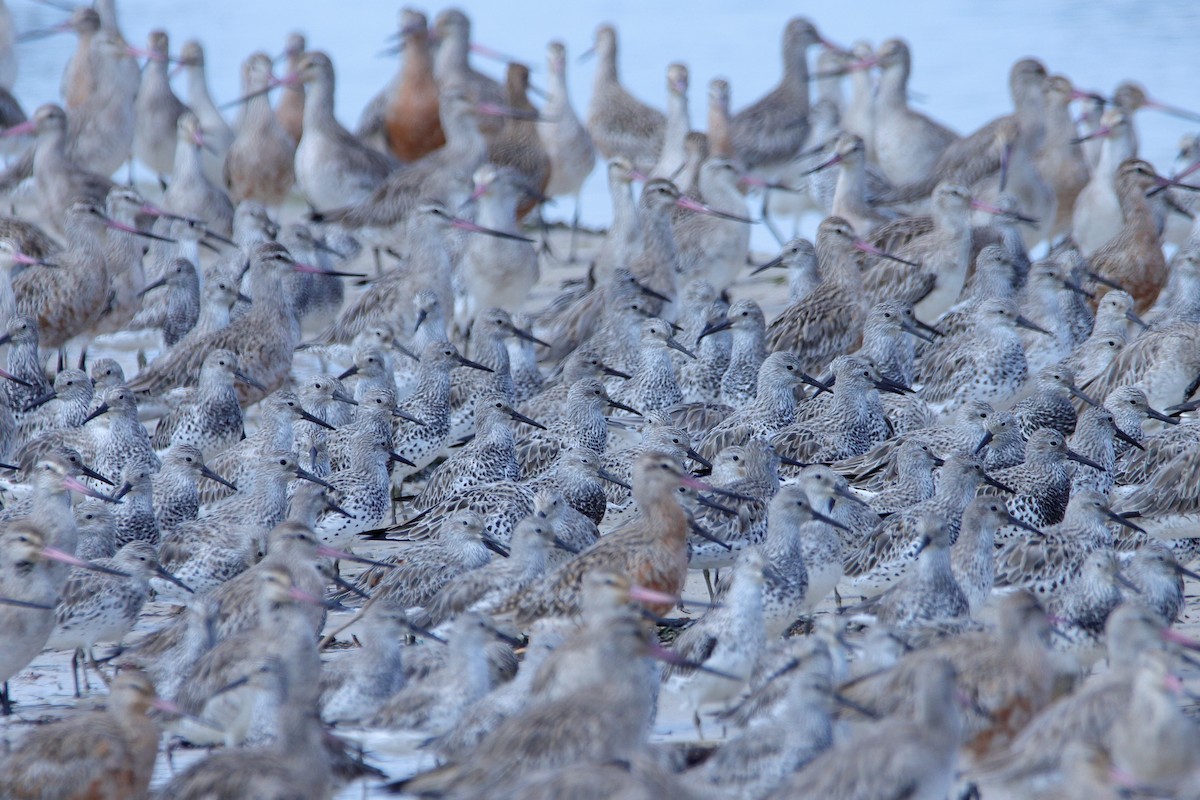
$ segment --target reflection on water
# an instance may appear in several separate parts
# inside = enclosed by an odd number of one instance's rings
[[[1200,71],[1200,4],[1187,0],[1095,2],[1091,0],[1007,0],[1003,2],[855,0],[814,6],[770,0],[735,3],[724,0],[694,0],[672,3],[620,0],[567,3],[558,0],[478,1],[459,4],[473,17],[476,39],[541,67],[547,40],[562,38],[572,57],[590,45],[591,33],[601,21],[615,21],[620,32],[622,81],[645,101],[665,106],[665,65],[680,60],[691,67],[693,124],[703,124],[706,83],[715,75],[731,80],[735,110],[771,87],[779,72],[779,32],[789,15],[808,12],[828,37],[845,44],[861,37],[875,43],[897,34],[910,40],[914,55],[913,88],[922,94],[922,109],[964,133],[1008,109],[1006,75],[1013,60],[1032,54],[1085,88],[1109,92],[1121,79],[1136,78],[1155,96],[1173,104],[1200,109],[1196,78]],[[190,36],[206,45],[212,91],[218,101],[236,96],[240,60],[256,49],[278,52],[288,31],[304,30],[311,46],[330,52],[338,72],[337,106],[340,119],[352,126],[366,102],[394,73],[396,58],[376,55],[395,26],[398,3],[368,0],[338,3],[327,0],[118,0],[125,32],[133,44],[142,44],[149,29],[162,26],[173,36],[172,51]],[[74,42],[65,36],[20,46],[21,70],[16,93],[28,109],[56,97],[61,70]],[[1143,154],[1163,170],[1171,164],[1180,134],[1200,126],[1146,111],[1138,117]],[[588,184],[583,201],[584,222],[602,224],[608,220],[608,198],[599,170]],[[20,29],[59,22],[66,14],[44,5],[18,0],[11,4]],[[583,115],[590,89],[593,65],[571,62],[570,79],[577,111]],[[502,66],[476,58],[476,67],[499,76]],[[550,214],[567,217],[567,207]]]

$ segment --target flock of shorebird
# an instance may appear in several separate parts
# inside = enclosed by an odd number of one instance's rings
[[[1013,111],[963,137],[907,104],[911,54],[903,39],[841,48],[800,17],[783,28],[783,75],[770,94],[733,114],[727,80],[709,84],[706,134],[691,130],[686,65],[668,66],[666,113],[635,99],[619,81],[616,28],[596,30],[594,88],[583,120],[567,98],[565,46],[549,44],[542,91],[530,83],[531,68],[475,44],[463,12],[402,10],[393,41],[401,67],[351,132],[335,118],[333,61],[293,33],[282,56],[246,58],[238,123],[229,123],[206,89],[204,49],[193,40],[174,53],[160,30],[139,50],[121,37],[114,0],[96,0],[59,25],[79,38],[55,102],[25,116],[13,95],[14,44],[49,32],[15,32],[0,1],[0,134],[11,161],[0,182],[14,213],[0,218],[0,379],[0,675],[4,715],[46,725],[4,727],[2,798],[328,798],[352,780],[406,795],[466,798],[693,798],[1200,797],[1200,735],[1184,680],[1200,646],[1173,628],[1187,610],[1186,565],[1199,558],[1200,225],[1189,173],[1200,169],[1200,139],[1186,139],[1173,177],[1137,158],[1136,112],[1148,108],[1198,120],[1127,82],[1106,98],[1023,58],[1010,69]],[[548,232],[537,209],[549,198],[578,195],[599,154],[605,159],[614,220],[603,236]],[[413,732],[423,772],[384,776],[361,746],[364,730]],[[106,683],[101,702],[63,711],[45,704],[44,650],[70,652],[75,696]],[[822,217],[814,242],[795,236],[767,263],[751,264],[749,226],[794,227],[809,213]],[[154,776],[166,731],[171,745],[221,748]],[[550,297],[540,268],[578,259],[587,273]],[[472,51],[509,62],[503,85],[470,67]],[[667,742],[655,724],[660,698],[687,719]],[[160,180],[138,188],[113,179],[135,160]],[[175,70],[186,72],[186,104],[170,83]]]

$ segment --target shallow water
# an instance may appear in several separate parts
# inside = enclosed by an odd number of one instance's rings
[[[600,0],[567,4],[545,0],[503,3],[475,1],[459,3],[473,17],[476,40],[542,68],[546,42],[557,37],[566,43],[571,60],[569,77],[576,111],[584,115],[594,65],[574,62],[574,56],[589,47],[595,26],[609,20],[619,25],[621,80],[643,100],[665,106],[665,66],[679,60],[690,66],[692,124],[703,125],[707,82],[718,75],[731,80],[735,110],[770,89],[779,74],[779,34],[791,14],[809,13],[825,35],[844,45],[862,37],[876,44],[892,35],[908,38],[914,53],[913,89],[924,110],[963,133],[1008,110],[1007,71],[1015,59],[1033,54],[1083,88],[1109,93],[1121,80],[1136,78],[1159,100],[1200,111],[1196,77],[1200,70],[1200,4],[1184,0],[1094,2],[1021,0],[992,3],[933,0],[914,3],[869,0],[813,6],[769,0],[738,4],[716,0],[694,0],[685,4]],[[377,55],[396,26],[396,2],[356,0],[341,5],[311,0],[246,2],[242,0],[120,0],[121,23],[130,42],[141,45],[150,29],[165,28],[173,38],[173,52],[186,38],[197,37],[206,46],[211,88],[218,102],[237,96],[239,63],[253,50],[278,52],[288,31],[303,30],[311,47],[329,51],[338,73],[337,111],[342,121],[353,128],[363,107],[394,73],[396,58]],[[56,97],[62,66],[75,43],[69,36],[20,45],[21,71],[16,90],[27,109]],[[1164,171],[1172,163],[1180,135],[1200,125],[1146,110],[1137,117],[1143,155]],[[584,223],[601,226],[609,220],[609,201],[600,171],[590,178],[581,204]],[[65,17],[62,11],[32,2],[12,2],[19,29],[49,25]],[[504,66],[476,57],[475,68],[500,76]],[[562,200],[547,215],[569,218],[570,200]],[[770,239],[758,230],[754,244],[771,250]]]

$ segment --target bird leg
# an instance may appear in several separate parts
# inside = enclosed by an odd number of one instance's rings
[[[771,220],[768,213],[769,209],[769,196],[770,190],[764,190],[761,216],[766,227],[781,247],[785,244],[786,240],[777,229]]]

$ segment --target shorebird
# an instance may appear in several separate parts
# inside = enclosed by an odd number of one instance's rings
[[[1020,782],[1040,778],[1059,767],[1063,755],[1063,742],[1071,738],[1094,742],[1105,741],[1112,726],[1130,702],[1139,656],[1145,653],[1166,649],[1173,633],[1163,628],[1147,610],[1126,603],[1112,612],[1106,625],[1109,668],[1085,681],[1075,692],[1059,698],[1035,716],[1005,748],[987,758],[970,770],[969,776],[975,780],[1003,780],[1019,786]]]
[[[1085,672],[1105,653],[1104,641],[1106,620],[1121,602],[1130,585],[1121,572],[1119,559],[1114,551],[1104,548],[1091,551],[1085,558],[1077,576],[1064,587],[1064,591],[1050,600],[1048,610],[1061,620],[1056,627],[1060,634],[1053,644],[1055,649],[1063,652]]]
[[[174,442],[162,455],[162,467],[153,479],[153,504],[155,516],[160,531],[168,532],[181,522],[197,518],[200,505],[199,479],[204,478],[220,483],[236,492],[236,487],[206,465],[201,451],[192,445]]]
[[[966,455],[953,455],[948,458],[939,475],[938,489],[934,497],[890,516],[856,549],[846,554],[845,570],[853,589],[865,593],[878,594],[906,574],[914,558],[918,556],[921,536],[917,531],[922,519],[929,515],[950,527],[950,539],[956,539],[963,512],[974,497],[981,483],[990,480],[977,459]]]
[[[687,572],[687,518],[676,497],[676,488],[681,485],[704,489],[706,485],[688,476],[675,459],[662,453],[647,451],[640,456],[634,467],[633,493],[641,515],[603,537],[592,546],[558,568],[514,600],[521,619],[533,619],[541,616],[571,614],[578,608],[580,587],[585,574],[597,568],[618,568],[640,585],[675,595],[682,587]],[[649,608],[659,615],[671,609],[660,603]]]
[[[1078,138],[1078,129],[1069,109],[1070,103],[1086,94],[1076,89],[1068,79],[1060,74],[1048,77],[1045,90],[1046,113],[1045,118],[1045,141],[1037,159],[1037,167],[1056,193],[1055,219],[1050,231],[1050,241],[1054,241],[1072,230],[1072,218],[1077,198],[1090,179],[1091,169]]]
[[[653,168],[661,150],[666,119],[661,112],[638,101],[620,84],[617,63],[617,39],[615,27],[603,24],[596,31],[594,44],[590,52],[597,56],[597,65],[587,115],[587,127],[597,149],[607,159],[623,157],[639,170],[648,171]]]
[[[736,113],[730,122],[734,154],[750,170],[770,176],[802,150],[808,138],[809,89],[808,85],[807,52],[809,47],[820,44],[831,49],[839,49],[821,36],[811,21],[797,16],[788,22],[783,32],[782,45],[783,75],[775,88],[759,100]]]
[[[357,579],[358,588],[376,597],[382,596],[409,608],[426,605],[453,579],[483,567],[491,561],[493,552],[501,549],[498,542],[485,532],[483,515],[469,509],[457,511],[439,520],[437,537],[426,541],[406,542],[401,552],[383,561],[394,569],[376,568],[367,570]]]
[[[0,596],[19,603],[0,604],[0,629],[7,643],[0,661],[0,678],[5,690],[0,697],[0,713],[10,715],[12,699],[7,682],[41,652],[55,625],[55,605],[61,583],[50,565],[52,561],[67,565],[116,572],[104,566],[90,567],[89,563],[48,544],[48,538],[39,527],[30,522],[17,520],[9,523],[0,538]]]
[[[572,223],[572,238],[567,262],[575,260],[575,235],[578,229],[582,183],[593,170],[596,160],[596,149],[591,136],[576,114],[569,98],[566,80],[566,50],[562,42],[554,41],[547,46],[548,83],[546,100],[543,105],[537,128],[539,136],[550,162],[550,178],[542,193],[549,198],[570,195],[575,199]]]
[[[69,110],[77,109],[95,89],[95,78],[90,64],[92,43],[96,34],[100,29],[100,17],[92,7],[80,6],[75,8],[66,22],[62,23],[67,30],[73,31],[76,35],[76,47],[65,64],[60,84],[60,95],[63,99],[65,107]]]
[[[770,710],[777,714],[766,715],[728,739],[703,763],[687,770],[684,779],[699,790],[745,791],[758,796],[770,790],[833,744],[833,725],[830,712],[832,688],[832,659],[826,646],[819,641],[810,645],[805,641],[806,651],[777,662],[771,661],[769,650],[756,668],[754,678],[760,678],[764,661],[770,663],[771,683],[779,694]]]
[[[901,39],[890,39],[880,45],[875,56],[880,69],[880,77],[874,107],[874,150],[876,158],[889,179],[896,185],[906,184],[930,174],[945,150],[960,138],[957,134],[926,116],[909,108],[907,86],[911,69],[911,55],[907,44]]]
[[[176,128],[179,117],[187,109],[171,89],[169,78],[169,43],[166,31],[154,30],[148,36],[147,59],[134,104],[135,124],[132,148],[134,157],[163,180],[170,174],[175,163]]]
[[[491,638],[504,637],[484,617],[471,613],[460,615],[451,625],[447,659],[443,669],[431,673],[422,680],[406,685],[384,702],[368,720],[370,726],[418,730],[436,735],[445,732],[454,725],[469,706],[482,698],[492,688],[485,648]]]
[[[1123,218],[1116,188],[1116,177],[1121,164],[1137,155],[1131,116],[1125,111],[1116,107],[1105,110],[1095,131],[1081,138],[1081,143],[1101,139],[1099,160],[1094,164],[1090,180],[1080,191],[1075,201],[1071,230],[1072,238],[1084,254],[1089,256],[1112,238],[1114,232],[1122,226]]]
[[[536,123],[539,113],[528,99],[529,85],[529,66],[511,61],[507,66],[505,85],[506,105],[502,110],[503,122],[499,131],[489,139],[487,160],[498,167],[510,167],[520,175],[526,187],[519,199],[517,217],[523,217],[546,196],[542,193],[549,182],[551,163],[537,133]]]
[[[1048,644],[1050,625],[1045,611],[1029,593],[1021,593],[1005,599],[997,611],[997,630],[970,632],[905,656],[891,669],[869,673],[837,688],[843,696],[875,713],[889,714],[908,710],[913,700],[913,688],[925,670],[944,659],[956,665],[959,689],[973,697],[973,705],[964,712],[966,747],[977,759],[1006,745],[1053,697],[1055,671]]]
[[[530,178],[513,167],[492,163],[482,166],[473,177],[475,186],[472,196],[477,205],[476,223],[489,229],[507,234],[505,238],[486,237],[471,237],[467,240],[457,274],[467,288],[463,318],[472,319],[483,309],[500,307],[511,313],[519,311],[526,301],[539,276],[537,253],[533,244],[519,233],[518,208],[523,198],[532,191],[540,193],[540,189],[530,183]]]
[[[440,11],[434,22],[433,37],[438,43],[434,66],[434,74],[440,86],[455,84],[463,86],[473,102],[500,104],[505,100],[502,86],[489,77],[473,69],[469,63],[469,53],[475,46],[471,41],[470,19],[456,7]],[[496,133],[495,129],[489,127],[484,131],[490,135]]]
[[[124,670],[114,678],[103,710],[78,711],[55,723],[29,732],[3,760],[0,791],[12,798],[77,796],[82,787],[97,800],[146,797],[156,759],[160,735],[159,725],[148,715],[151,710],[176,711],[174,706],[156,697],[154,686],[145,674],[135,669]]]
[[[832,398],[821,410],[811,416],[799,414],[796,422],[776,434],[771,441],[783,455],[806,462],[812,461],[829,462],[861,455],[890,437],[893,430],[884,413],[879,390],[899,393],[909,390],[883,378],[871,362],[854,356],[838,356],[833,360],[830,369],[836,382],[833,389]]]
[[[454,727],[435,740],[438,755],[448,759],[458,758],[468,752],[504,721],[524,710],[529,701],[533,682],[549,655],[563,643],[567,633],[548,620],[533,624],[528,634],[529,641],[516,678],[495,688],[464,713]]]
[[[1011,398],[1027,379],[1028,366],[1018,327],[1031,327],[1035,330],[1042,330],[1020,315],[1011,300],[984,300],[977,312],[978,323],[970,333],[925,356],[917,365],[917,381],[923,383],[922,397],[933,407],[945,412],[956,410],[968,401],[1004,402]]]
[[[439,115],[438,88],[434,75],[430,36],[425,15],[412,7],[400,10],[399,31],[403,55],[399,71],[385,92],[382,118],[386,143],[393,155],[405,162],[412,162],[438,149],[446,140],[441,127]]]
[[[745,264],[749,245],[751,220],[745,217],[746,202],[740,187],[741,171],[731,159],[709,158],[699,167],[697,191],[704,199],[704,212],[687,214],[677,221],[674,232],[679,252],[679,269],[684,279],[695,278],[706,280],[723,292],[738,278]]]
[[[674,651],[683,659],[726,674],[720,675],[697,671],[687,676],[680,689],[694,711],[693,718],[699,735],[703,736],[699,718],[701,708],[714,704],[725,704],[742,690],[765,646],[763,609],[764,571],[769,569],[764,552],[754,549],[742,554],[733,568],[733,576],[720,606],[707,612],[678,636],[674,643]]]
[[[402,668],[402,637],[411,629],[403,608],[387,601],[378,601],[362,611],[355,636],[363,645],[358,649],[323,665],[320,681],[321,694],[320,703],[322,719],[336,723],[355,723],[370,717],[375,710],[403,687],[404,675]]]
[[[174,408],[159,420],[151,441],[155,449],[164,449],[176,443],[191,445],[210,457],[235,445],[244,438],[242,412],[234,386],[235,380],[252,381],[240,371],[237,356],[228,350],[214,350],[205,357],[196,389],[176,392]]]
[[[316,700],[321,663],[312,636],[311,623],[301,608],[305,605],[321,605],[323,601],[296,586],[286,570],[277,565],[257,571],[255,592],[250,599],[259,609],[258,626],[233,635],[219,642],[192,665],[175,699],[182,710],[218,724],[220,730],[198,725],[187,717],[175,726],[187,739],[196,743],[224,743],[228,746],[242,743],[247,737],[285,739],[287,731],[271,729],[276,720],[261,718],[252,711],[264,698],[263,689],[243,680],[259,668],[267,654],[253,644],[269,631],[272,647],[269,657],[282,659],[287,680],[301,698]],[[239,680],[242,686],[230,686]]]
[[[466,791],[484,786],[509,783],[540,768],[555,768],[580,763],[605,763],[612,757],[633,756],[644,749],[650,720],[645,710],[653,703],[658,683],[645,656],[666,656],[648,643],[642,621],[626,612],[602,618],[587,630],[592,635],[562,643],[540,668],[538,679],[553,671],[553,677],[534,684],[534,701],[527,710],[501,723],[466,759],[413,777],[390,787],[420,794],[448,790]],[[551,669],[553,661],[560,663],[573,655],[574,668]],[[591,730],[585,737],[577,725],[586,719]],[[614,673],[603,665],[622,664],[625,668]],[[547,724],[555,724],[554,735],[546,739]],[[518,752],[525,754],[523,761],[512,758]]]
[[[688,70],[686,64],[672,63],[667,66],[667,107],[663,137],[663,143],[655,166],[649,173],[649,177],[673,180],[684,170],[687,163],[686,141],[691,128],[688,110]]]
[[[206,236],[228,237],[232,235],[234,207],[228,196],[206,173],[202,156],[210,145],[198,117],[186,109],[178,116],[172,180],[163,196],[163,205],[169,212],[186,218],[202,220]]]
[[[610,398],[599,380],[585,378],[575,382],[568,392],[563,415],[544,433],[535,432],[517,443],[516,454],[521,474],[528,478],[539,474],[550,465],[564,446],[576,444],[586,447],[599,455],[604,455],[608,440],[608,420],[604,415],[605,406],[636,412]]]
[[[339,544],[355,534],[374,528],[383,522],[391,505],[390,496],[391,481],[389,468],[391,461],[404,458],[391,450],[391,436],[364,429],[350,443],[346,469],[330,472],[324,481],[338,497],[340,507],[321,516],[316,525],[316,530],[321,540],[327,543]]]
[[[483,565],[450,579],[424,605],[424,610],[413,619],[415,623],[426,627],[439,625],[448,619],[470,610],[486,614],[501,605],[505,599],[520,591],[542,577],[547,567],[547,553],[550,547],[559,545],[553,526],[549,524],[535,511],[534,515],[525,519],[518,525],[511,538],[508,558],[492,559]],[[540,493],[535,500],[535,507],[549,503],[549,498]]]
[[[218,109],[209,92],[205,69],[205,53],[199,41],[189,40],[180,49],[178,60],[179,66],[186,74],[187,96],[187,106],[197,117],[207,146],[201,154],[205,175],[213,185],[222,185],[224,160],[235,135],[233,130]]]
[[[248,684],[270,699],[263,704],[274,713],[274,726],[280,733],[270,744],[239,749],[229,749],[209,756],[177,774],[160,792],[161,797],[177,800],[208,794],[232,796],[241,793],[267,797],[291,795],[325,797],[333,793],[330,758],[325,748],[325,737],[315,704],[309,696],[311,687],[294,684],[287,675],[287,668],[280,658],[266,658],[249,677]]]
[[[820,224],[816,239],[816,247],[822,282],[806,296],[783,311],[767,328],[767,345],[770,350],[790,350],[801,355],[806,371],[811,374],[824,368],[835,356],[848,352],[858,340],[867,309],[862,292],[861,275],[854,253],[857,241],[849,224],[839,218],[827,218]],[[831,313],[832,308],[840,309],[840,313]]]
[[[1166,281],[1166,265],[1159,240],[1158,227],[1152,216],[1145,194],[1155,186],[1158,177],[1151,165],[1138,159],[1129,159],[1121,163],[1116,174],[1116,187],[1123,223],[1120,229],[1091,254],[1092,268],[1096,273],[1121,286],[1135,298],[1137,311],[1144,311],[1152,305]]]
[[[264,53],[254,53],[242,64],[242,90],[247,99],[235,137],[229,147],[224,166],[224,182],[235,205],[245,200],[260,202],[265,206],[275,208],[281,205],[295,182],[294,163],[296,144],[280,124],[272,110],[266,92],[271,85],[271,58]]]
[[[866,496],[868,504],[879,514],[891,514],[933,497],[935,486],[933,470],[944,463],[943,459],[935,454],[932,447],[918,435],[900,442],[895,458],[896,479],[877,493]]]
[[[830,748],[791,776],[767,797],[776,800],[810,791],[819,796],[841,797],[856,796],[866,797],[889,796],[897,785],[911,786],[914,796],[940,797],[953,782],[963,731],[963,720],[956,701],[957,671],[949,661],[937,660],[914,679],[913,715],[897,714],[873,725],[869,731]]]
[[[919,634],[922,628],[929,626],[952,629],[963,625],[969,618],[969,603],[953,573],[950,557],[951,526],[934,511],[924,511],[917,519],[917,531],[920,537],[917,545],[915,566],[899,581],[867,604],[879,624],[888,626],[903,638],[910,633]]]
[[[72,670],[75,681],[75,695],[79,697],[79,685],[76,667],[82,656],[87,657],[84,662],[85,678],[87,665],[97,668],[91,647],[98,643],[119,645],[135,624],[150,593],[149,578],[154,575],[173,581],[178,581],[159,566],[154,544],[143,541],[133,541],[121,547],[113,558],[95,562],[91,566],[105,566],[116,574],[100,573],[92,569],[75,568],[69,577],[55,611],[55,627],[45,645],[48,649],[73,651]]]
[[[282,83],[282,91],[274,111],[275,116],[279,124],[295,145],[302,138],[305,100],[305,87],[303,83],[288,81]],[[298,65],[307,51],[307,40],[301,32],[290,32],[285,39],[284,49],[279,59],[286,61],[288,75],[295,73]]]
[[[225,478],[227,482],[218,481],[222,486],[208,486],[200,492],[201,502],[206,504],[230,496],[229,483],[240,486],[251,481],[255,473],[255,463],[281,450],[291,450],[295,441],[295,422],[303,420],[322,428],[329,425],[302,407],[296,395],[290,392],[279,391],[268,396],[261,402],[259,426],[251,435],[213,457],[210,465],[215,472]]]
[[[649,319],[642,323],[638,359],[630,380],[619,387],[618,396],[621,402],[637,409],[642,413],[666,409],[681,402],[683,398],[678,383],[674,366],[668,349],[675,349],[692,358],[696,357],[675,339],[668,323],[660,319]]]
[[[296,188],[310,205],[319,210],[334,209],[354,205],[369,195],[397,165],[390,157],[362,144],[339,123],[334,115],[334,75],[331,61],[324,52],[307,52],[298,63],[296,73],[285,80],[302,81],[306,87],[303,134],[295,151]]]
[[[248,568],[262,551],[262,539],[270,529],[284,519],[287,509],[287,484],[293,477],[318,482],[316,478],[300,468],[291,453],[278,451],[253,466],[252,478],[246,480],[237,494],[210,508],[204,517],[178,524],[164,539],[160,553],[163,565],[198,592],[206,592]],[[165,596],[174,594],[156,582],[156,591]]]
[[[516,437],[509,424],[510,420],[541,428],[541,424],[513,409],[498,392],[491,392],[475,400],[475,436],[469,443],[439,466],[425,483],[425,487],[412,503],[416,510],[425,511],[471,488],[501,481],[515,481],[521,478],[521,464],[517,462]]]
[[[131,389],[141,394],[156,394],[176,386],[195,384],[202,362],[212,350],[223,348],[236,354],[244,374],[255,380],[260,388],[248,385],[238,386],[239,398],[243,404],[255,402],[281,385],[290,370],[293,350],[301,342],[294,302],[281,291],[284,270],[303,270],[304,266],[296,263],[281,245],[265,243],[253,247],[249,271],[253,304],[247,313],[233,321],[228,327],[191,341],[187,347],[180,345],[151,364],[129,383]]]

